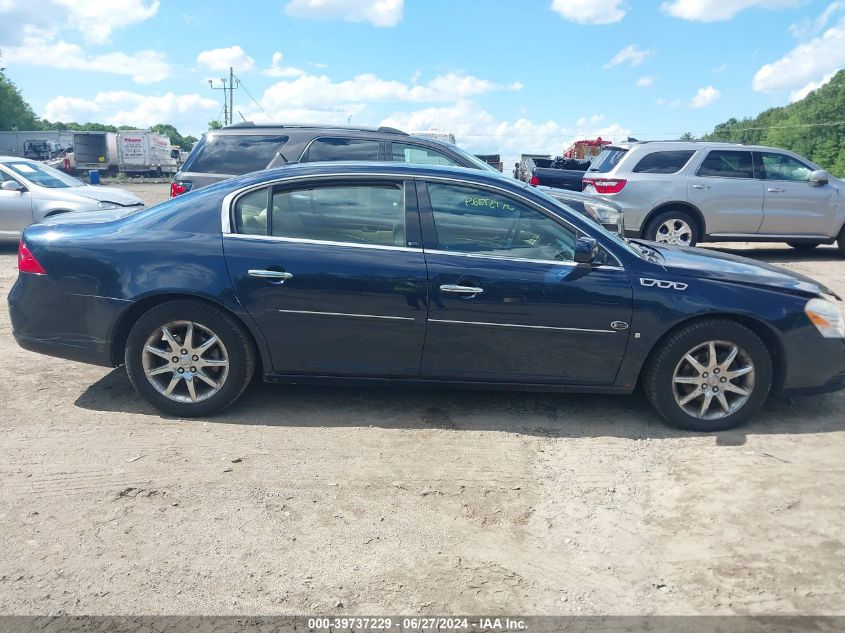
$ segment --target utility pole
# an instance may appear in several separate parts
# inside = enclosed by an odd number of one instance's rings
[[[229,79],[221,78],[220,81],[223,86],[215,86],[213,80],[209,79],[208,82],[211,89],[216,90],[223,90],[224,125],[231,125],[234,121],[233,91],[240,86],[240,81],[234,77],[233,69],[230,65],[229,74]]]

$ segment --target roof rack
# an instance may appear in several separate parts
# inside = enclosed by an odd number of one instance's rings
[[[408,136],[409,134],[395,128],[386,126],[374,127],[329,124],[307,123],[258,123],[250,121],[229,124],[222,129],[265,128],[271,128],[275,129],[286,128],[316,128],[336,130],[375,132]]]

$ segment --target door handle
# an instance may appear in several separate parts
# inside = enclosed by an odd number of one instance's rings
[[[781,193],[785,191],[785,189],[781,188],[773,187],[771,187],[767,189],[768,192],[775,193]]]
[[[445,293],[466,294],[479,294],[484,292],[483,288],[475,287],[457,285],[447,284],[440,286],[440,290]]]
[[[710,189],[710,185],[694,184],[693,187],[695,189],[702,190],[706,190]]]
[[[286,272],[270,270],[252,269],[248,270],[248,276],[278,281],[283,282],[289,279],[293,278],[293,274]]]

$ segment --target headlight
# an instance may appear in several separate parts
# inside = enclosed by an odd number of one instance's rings
[[[112,202],[102,201],[98,203],[98,208],[104,210],[115,209],[120,207],[121,205]]]
[[[831,301],[819,298],[809,300],[805,307],[805,313],[824,338],[845,338],[845,315],[839,305]]]

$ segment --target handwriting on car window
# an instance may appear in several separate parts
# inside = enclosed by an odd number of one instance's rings
[[[503,202],[487,198],[467,197],[464,201],[465,206],[470,207],[484,207],[496,209],[510,210],[516,210],[515,207]]]

